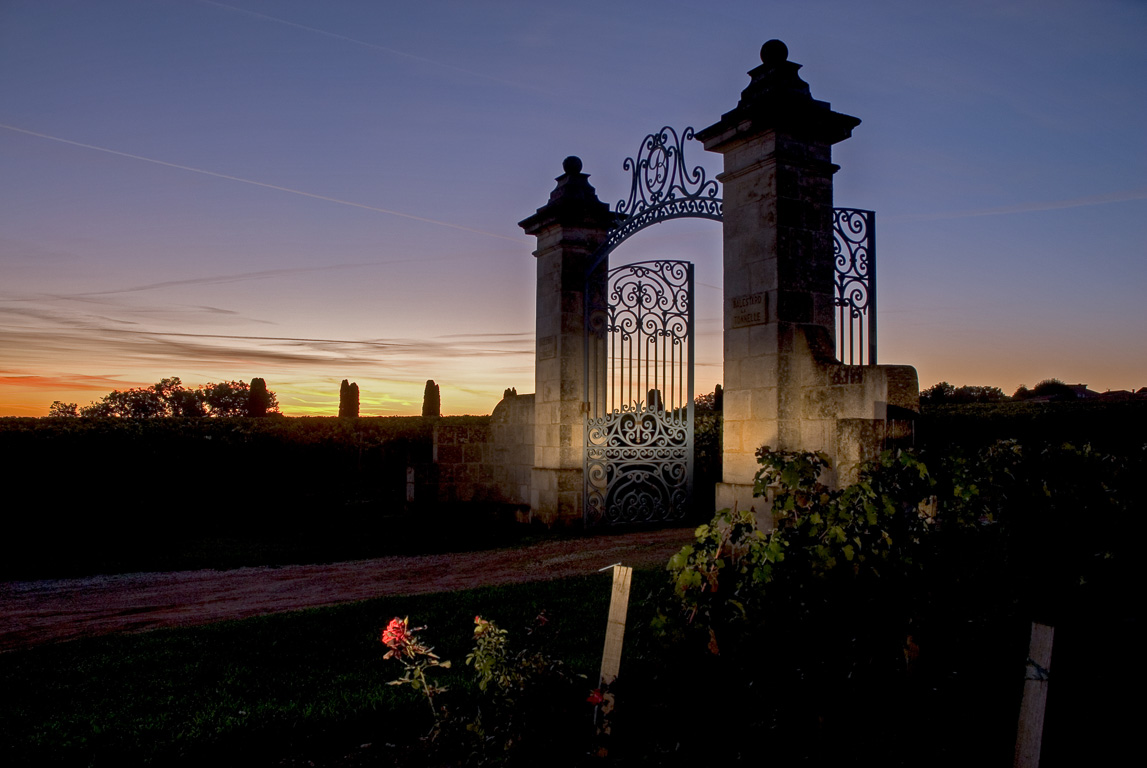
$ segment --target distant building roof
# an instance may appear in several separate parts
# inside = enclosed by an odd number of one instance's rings
[[[1100,393],[1090,390],[1086,384],[1066,384],[1074,391],[1077,398],[1083,399],[1099,397]]]

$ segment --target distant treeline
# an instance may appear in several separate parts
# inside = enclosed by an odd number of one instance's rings
[[[164,557],[189,542],[277,540],[288,534],[302,541],[317,534],[370,544],[360,521],[404,513],[407,466],[431,462],[433,422],[419,417],[356,418],[87,418],[0,418],[0,455],[5,455],[4,536],[0,537],[0,578],[169,567]],[[369,528],[384,536],[382,525]]]
[[[407,468],[431,465],[433,425],[472,424],[490,419],[481,417],[252,418],[0,418],[0,455],[4,455],[6,484],[0,522],[0,579],[68,576],[95,573],[343,559],[455,545],[463,538],[478,540],[488,526],[470,510],[427,509],[421,497],[413,507],[406,502]],[[1071,444],[1121,456],[1141,455],[1147,442],[1147,402],[1009,402],[925,407],[916,422],[916,445],[929,451],[974,450],[1000,439],[1016,439],[1026,446]],[[695,483],[700,499],[708,498],[721,476],[721,412],[705,397],[696,414]]]
[[[1115,400],[1147,399],[1147,387],[1136,392],[1124,391],[1098,393],[1090,390],[1083,384],[1070,385],[1057,378],[1049,378],[1041,381],[1030,389],[1025,385],[1020,385],[1009,398],[999,387],[991,386],[965,385],[957,387],[945,381],[940,382],[919,392],[921,405],[951,405],[1033,400],[1052,401],[1072,401],[1080,399],[1100,398]]]
[[[924,405],[916,426],[916,443],[921,446],[943,450],[951,446],[980,447],[1002,439],[1013,439],[1027,445],[1070,443],[1077,446],[1089,445],[1098,450],[1121,455],[1142,449],[1147,443],[1147,400],[1121,401],[1076,400],[1056,402],[1034,402],[1016,401],[946,405]]]
[[[232,417],[236,416],[259,417],[279,414],[277,395],[267,388],[265,380],[257,377],[250,382],[232,381],[204,384],[193,390],[185,387],[179,377],[169,377],[151,386],[112,391],[97,402],[81,407],[74,403],[54,401],[49,408],[49,416],[55,418],[84,417],[148,418],[163,417]]]

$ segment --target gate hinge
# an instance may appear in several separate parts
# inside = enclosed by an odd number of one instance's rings
[[[583,401],[581,404],[581,413],[586,414],[590,414],[590,403],[587,401]]]

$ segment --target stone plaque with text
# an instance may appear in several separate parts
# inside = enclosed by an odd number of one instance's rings
[[[767,323],[767,298],[764,292],[731,297],[732,328],[739,328]]]
[[[537,343],[537,360],[543,360],[550,359],[556,356],[556,336],[547,336],[539,339]]]

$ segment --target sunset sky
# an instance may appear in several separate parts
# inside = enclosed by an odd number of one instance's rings
[[[263,376],[288,415],[335,415],[342,378],[359,383],[363,415],[417,414],[427,378],[441,384],[443,413],[489,413],[507,387],[533,392],[534,258],[518,223],[545,202],[566,155],[580,155],[601,199],[613,205],[629,191],[622,161],[662,125],[706,127],[735,105],[764,40],[783,39],[815,96],[864,121],[836,151],[836,205],[875,209],[878,225],[880,362],[915,365],[923,388],[940,381],[1014,388],[1052,376],[1099,390],[1147,387],[1147,3],[1141,0],[893,2],[434,0],[0,0],[0,415],[45,415],[53,399],[86,404],[108,392],[178,375],[187,385]],[[615,252],[612,263],[683,257],[697,264],[699,323],[698,393],[720,382],[720,225],[673,221],[641,233]],[[721,160],[695,144],[690,160],[719,172]]]

